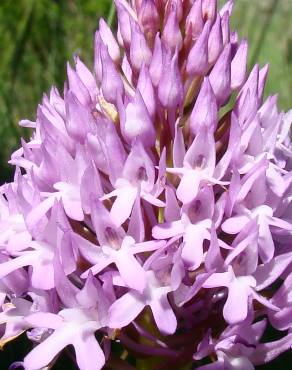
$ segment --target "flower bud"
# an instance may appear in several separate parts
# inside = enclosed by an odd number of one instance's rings
[[[149,67],[149,71],[152,82],[155,87],[157,87],[161,76],[162,70],[162,49],[161,40],[158,33],[156,34],[155,40],[153,54],[151,62]]]
[[[229,15],[230,16],[231,16],[233,8],[234,2],[233,0],[230,0],[226,2],[220,10],[219,13],[221,17],[227,12]]]
[[[259,68],[258,64],[256,64],[250,74],[247,80],[243,86],[240,92],[236,101],[234,109],[237,114],[239,122],[241,126],[247,121],[254,117],[258,108],[258,92],[259,72]]]
[[[65,97],[66,110],[67,122],[67,130],[71,137],[83,144],[88,132],[92,131],[92,128],[95,126],[93,117],[90,111],[86,106],[82,105],[73,92],[69,90]]]
[[[149,69],[144,64],[141,69],[137,85],[137,89],[139,90],[144,101],[148,111],[152,119],[155,117],[155,113],[156,107],[154,90],[153,87],[149,73]]]
[[[168,0],[166,3],[165,10],[164,19],[168,19],[173,7],[177,8],[176,9],[176,16],[178,23],[181,22],[183,15],[183,5],[181,0]]]
[[[131,64],[136,72],[140,71],[142,64],[149,65],[151,60],[152,55],[151,51],[148,46],[145,38],[143,34],[140,29],[139,25],[135,22],[131,20],[131,30],[132,36],[130,48],[130,60]]]
[[[248,45],[246,40],[243,40],[240,44],[233,59],[232,58],[231,67],[231,89],[236,89],[240,87],[243,83],[245,79],[246,70],[247,58]]]
[[[207,128],[209,132],[214,132],[216,129],[218,118],[218,112],[216,98],[212,88],[209,81],[208,77],[205,77],[203,82],[201,88],[190,117],[190,131],[193,136],[196,136],[199,132],[205,128]]]
[[[100,54],[101,44],[102,43],[99,31],[96,31],[95,35],[94,44],[94,71],[97,79],[100,84],[102,80],[102,65],[101,58]]]
[[[202,11],[202,0],[195,0],[188,15],[186,19],[186,35],[188,35],[192,37],[195,41],[200,34],[203,28],[203,24],[204,24],[203,20]]]
[[[164,108],[173,108],[180,107],[182,103],[183,97],[183,87],[178,65],[178,50],[172,57],[170,50],[164,51],[163,60],[163,70],[160,79],[158,87],[158,96],[161,103]]]
[[[155,36],[159,28],[159,16],[154,0],[143,0],[141,4],[141,6],[138,13],[138,19],[146,36],[147,39],[148,37],[151,41]]]
[[[91,101],[91,98],[88,90],[75,70],[71,67],[69,63],[67,63],[67,74],[68,78],[69,88],[83,105],[89,105]]]
[[[91,72],[86,66],[79,58],[80,57],[76,56],[74,58],[76,71],[77,73],[84,85],[87,89],[90,95],[92,101],[95,101],[97,92],[97,87],[96,82]]]
[[[102,76],[102,81],[101,86],[104,97],[108,102],[114,104],[117,100],[117,96],[122,96],[124,92],[124,88],[123,83],[119,74],[116,69],[115,65],[110,57],[106,47],[103,43],[101,46]]]
[[[111,58],[116,64],[120,62],[120,50],[116,40],[111,30],[105,21],[104,21],[102,17],[99,22],[99,30],[100,36],[104,44],[108,49],[109,54]]]
[[[202,32],[199,37],[190,51],[187,61],[186,68],[188,75],[203,75],[207,72],[208,68],[208,39],[210,31],[211,22],[207,21],[204,27]]]
[[[131,143],[137,139],[139,139],[145,146],[149,147],[154,145],[156,137],[156,133],[154,129],[152,121],[144,101],[139,90],[138,89],[134,97],[128,104],[125,109],[122,105],[120,100],[118,106],[120,115],[121,127],[121,131],[123,136],[127,142]]]
[[[267,77],[267,76],[269,69],[269,65],[267,64],[262,68],[260,69],[259,74],[258,92],[259,105],[260,104],[262,104],[264,90]]]
[[[230,38],[230,21],[229,17],[230,17],[228,12],[227,11],[222,15],[221,19],[222,37],[223,41],[223,45],[225,45],[229,42]]]
[[[213,68],[209,76],[209,80],[214,92],[219,106],[225,103],[227,98],[229,97],[231,91],[230,87],[231,71],[231,44],[227,44],[224,49]]]
[[[214,64],[218,58],[222,50],[223,46],[223,40],[221,24],[221,19],[219,15],[218,14],[216,20],[211,29],[208,40],[208,61],[210,65]]]
[[[119,1],[121,0],[115,0],[116,7],[118,15],[118,27],[120,38],[119,42],[123,41],[122,42],[123,46],[127,49],[129,48],[131,41],[131,34],[130,17],[129,12],[125,9],[124,5]]]
[[[212,21],[214,20],[216,15],[217,9],[217,0],[203,0],[202,3],[202,11],[203,19],[208,19]]]
[[[167,46],[173,51],[177,48],[180,50],[182,46],[182,37],[179,26],[177,16],[177,7],[175,3],[172,3],[171,6],[170,11],[165,24],[162,35],[162,39]]]

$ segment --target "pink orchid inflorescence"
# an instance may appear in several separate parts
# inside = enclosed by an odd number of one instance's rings
[[[247,73],[247,40],[239,41],[237,32],[231,32],[229,22],[233,5],[230,0],[219,11],[215,0],[116,0],[118,26],[116,36],[102,18],[95,36],[94,67],[91,72],[76,55],[74,68],[68,64],[63,97],[54,86],[38,107],[36,121],[22,120],[19,125],[33,129],[32,138],[13,153],[9,163],[16,166],[14,181],[1,186],[0,316],[1,346],[24,332],[35,345],[19,365],[28,370],[38,370],[52,365],[65,347],[73,344],[77,367],[83,370],[114,369],[132,369],[131,356],[141,361],[137,368],[156,370],[194,368],[201,370],[250,370],[275,358],[292,346],[292,150],[290,132],[292,112],[278,113],[276,96],[271,96],[262,102],[268,67],[259,68],[257,64]],[[266,343],[263,335],[268,324],[279,332],[281,338]]]

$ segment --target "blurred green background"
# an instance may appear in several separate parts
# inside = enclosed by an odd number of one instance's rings
[[[19,146],[21,135],[29,137],[29,130],[23,130],[18,127],[18,121],[23,118],[28,118],[34,120],[37,106],[44,92],[48,92],[52,84],[62,88],[65,78],[65,68],[67,59],[72,61],[72,55],[77,52],[88,65],[92,67],[93,53],[93,35],[98,23],[98,19],[101,15],[107,19],[112,18],[110,0],[0,0],[0,159],[1,167],[0,182],[8,181],[12,175],[12,169],[5,164],[10,157],[10,153]],[[270,65],[270,72],[265,95],[279,93],[279,108],[286,110],[291,107],[292,81],[292,0],[235,0],[234,13],[232,19],[232,28],[238,30],[240,36],[248,38],[250,47],[249,52],[249,62],[251,67],[257,60],[262,66],[268,61]],[[258,368],[284,370],[292,367],[291,353],[288,353],[269,365]],[[22,357],[15,354],[15,347],[12,343],[5,352],[0,355],[0,369],[6,369],[9,363]]]

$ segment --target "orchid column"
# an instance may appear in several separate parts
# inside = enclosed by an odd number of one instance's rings
[[[267,363],[291,347],[292,343],[292,149],[290,131],[292,112],[278,112],[276,95],[263,99],[268,67],[255,66],[247,72],[248,43],[230,30],[229,21],[234,3],[230,0],[218,11],[216,0],[115,0],[119,25],[116,35],[102,19],[95,35],[94,67],[90,70],[76,55],[73,67],[68,63],[66,83],[62,95],[54,86],[38,107],[35,121],[22,120],[19,125],[33,129],[29,142],[22,139],[20,149],[12,154],[10,163],[16,167],[14,181],[1,186],[0,298],[3,310],[0,314],[1,347],[24,332],[35,345],[22,361],[13,364],[11,369],[21,366],[27,370],[37,370],[52,366],[65,346],[80,370],[119,369],[147,369],[252,370],[257,365]],[[266,343],[263,335],[268,324],[280,332],[281,339]]]

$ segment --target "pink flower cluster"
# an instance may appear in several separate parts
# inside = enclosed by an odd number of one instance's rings
[[[118,28],[116,36],[101,18],[95,37],[94,69],[90,71],[77,56],[73,67],[67,64],[67,81],[62,96],[54,87],[38,107],[36,121],[22,120],[20,126],[33,128],[32,138],[12,154],[10,163],[16,166],[14,181],[1,186],[0,259],[1,346],[24,332],[35,345],[20,364],[27,370],[38,370],[51,365],[67,345],[74,345],[77,366],[83,370],[99,370],[106,364],[115,369],[131,367],[111,349],[117,345],[145,359],[155,356],[160,360],[150,369],[181,368],[198,364],[201,359],[210,359],[197,370],[253,370],[255,365],[266,363],[292,347],[292,149],[290,131],[292,112],[278,113],[276,95],[262,100],[268,68],[255,65],[249,74],[246,70],[248,45],[228,26],[233,4],[230,0],[219,11],[215,0],[116,0]],[[283,334],[280,339],[266,343],[261,338],[268,324]]]

